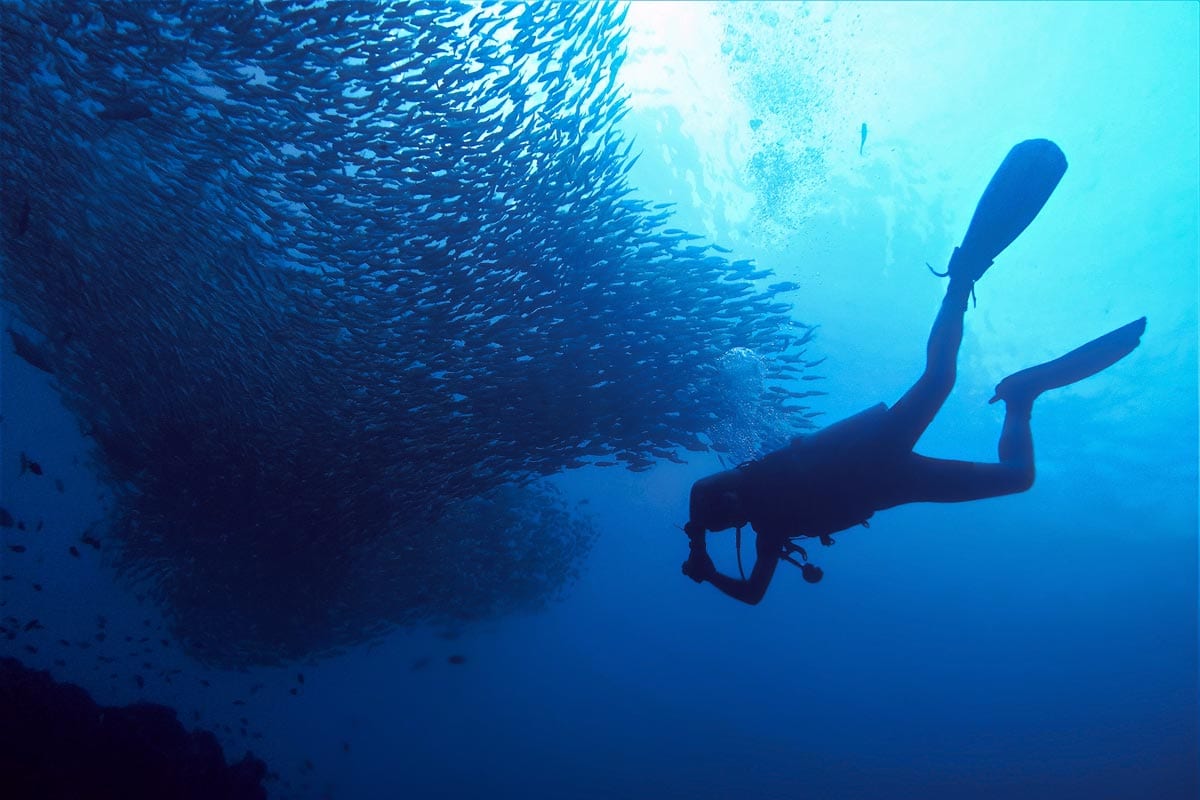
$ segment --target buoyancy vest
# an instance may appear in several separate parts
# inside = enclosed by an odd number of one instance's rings
[[[799,537],[822,537],[866,522],[877,509],[876,501],[883,470],[891,468],[895,448],[889,444],[884,428],[887,418],[887,404],[881,403],[813,433],[795,437],[787,446],[741,466],[745,479],[740,492],[749,521],[756,533],[786,538]]]

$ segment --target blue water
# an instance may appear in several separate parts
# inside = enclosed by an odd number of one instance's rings
[[[572,501],[586,500],[600,535],[577,583],[549,610],[467,626],[449,639],[442,630],[397,631],[380,642],[313,663],[244,673],[201,668],[168,647],[161,658],[213,684],[202,693],[193,681],[156,682],[141,694],[127,681],[110,681],[82,657],[51,670],[110,704],[145,698],[200,712],[209,727],[248,717],[261,740],[220,734],[234,756],[248,744],[290,783],[278,796],[558,798],[1196,798],[1198,785],[1197,256],[1200,225],[1200,16],[1194,3],[633,6],[628,61],[622,68],[633,108],[622,124],[644,153],[632,177],[645,199],[679,202],[675,221],[796,282],[794,317],[820,326],[809,355],[822,356],[821,422],[899,397],[920,372],[928,329],[945,287],[923,265],[944,266],[993,170],[1016,141],[1043,136],[1060,144],[1071,166],[1041,215],[978,284],[978,305],[968,309],[956,390],[916,449],[934,457],[992,460],[1003,408],[985,404],[999,379],[1145,314],[1149,324],[1140,348],[1106,373],[1039,399],[1033,415],[1038,481],[1026,494],[959,505],[912,505],[886,511],[816,553],[827,577],[816,587],[782,567],[762,604],[748,608],[680,576],[689,485],[723,466],[713,454],[639,473],[589,467],[555,478]],[[101,513],[100,488],[85,466],[86,443],[46,376],[15,357],[6,336],[3,351],[3,503],[51,528],[81,531]],[[40,566],[57,584],[41,594],[5,584],[6,599],[59,630],[90,631],[97,612],[130,629],[160,625],[100,563],[61,555]],[[31,451],[70,487],[69,496],[19,474],[18,452]],[[709,540],[718,567],[736,571],[731,534]],[[50,657],[19,653],[29,664],[50,669]],[[271,688],[249,697],[245,688],[259,680]]]

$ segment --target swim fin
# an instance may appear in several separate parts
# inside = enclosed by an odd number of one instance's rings
[[[1133,351],[1138,345],[1146,326],[1146,317],[1137,320],[1103,335],[1057,359],[1018,372],[1003,379],[996,387],[995,394],[988,402],[1020,400],[1032,400],[1045,391],[1074,383],[1097,373],[1112,365]]]
[[[1067,169],[1065,155],[1054,142],[1042,138],[1022,141],[1011,149],[991,179],[979,201],[961,245],[954,251],[948,270],[951,277],[977,281],[998,255],[1024,231],[1042,209]]]

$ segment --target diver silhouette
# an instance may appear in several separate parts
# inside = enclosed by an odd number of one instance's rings
[[[1005,401],[1006,411],[998,446],[998,463],[975,463],[924,457],[912,451],[954,386],[965,311],[975,283],[1038,214],[1066,170],[1066,157],[1053,141],[1028,139],[1012,148],[984,191],[961,245],[955,249],[944,274],[951,279],[928,340],[924,373],[891,408],[882,403],[816,432],[793,438],[789,445],[763,457],[698,480],[691,488],[687,532],[691,552],[682,572],[698,583],[706,581],[733,598],[755,605],[764,595],[781,559],[801,567],[804,579],[815,584],[823,575],[796,540],[811,537],[832,545],[831,534],[867,522],[876,511],[914,502],[962,502],[1022,492],[1033,486],[1035,472],[1031,422],[1032,404],[1042,392],[1079,381],[1114,364],[1137,347],[1146,324],[1145,316],[1098,338],[1057,359],[1010,375],[1001,381],[989,402]],[[739,572],[741,528],[749,523],[756,535],[756,560],[749,578],[727,576],[716,569],[706,550],[706,533],[736,528]]]

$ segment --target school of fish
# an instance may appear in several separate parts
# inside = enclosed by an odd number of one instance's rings
[[[479,617],[554,596],[574,577],[594,535],[587,518],[537,479],[568,469],[618,466],[638,471],[692,452],[735,450],[724,432],[731,414],[765,423],[754,437],[764,448],[810,425],[807,345],[813,333],[780,297],[795,284],[761,285],[771,272],[670,224],[671,208],[637,196],[627,177],[637,152],[618,124],[629,108],[619,78],[625,51],[624,5],[563,3],[89,2],[62,0],[0,7],[0,198],[0,292],[17,320],[10,334],[16,354],[48,373],[94,445],[96,468],[117,499],[103,537],[116,569],[167,607],[177,637],[202,658],[227,663],[271,662],[347,646],[398,624]],[[722,384],[721,358],[732,352],[752,353],[765,385],[754,416]]]

